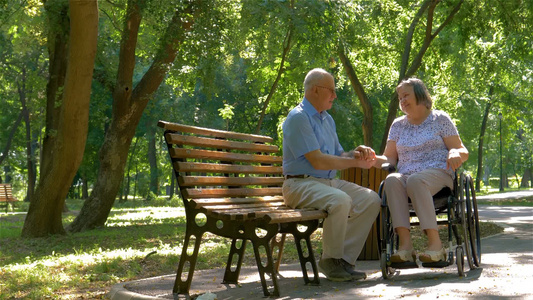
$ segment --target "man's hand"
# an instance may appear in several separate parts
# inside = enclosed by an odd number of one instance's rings
[[[374,161],[376,157],[375,151],[370,147],[360,145],[353,150],[354,154],[354,158],[366,161]]]

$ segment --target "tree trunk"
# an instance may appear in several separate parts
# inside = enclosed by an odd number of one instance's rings
[[[159,188],[159,175],[157,163],[156,136],[155,129],[157,129],[156,124],[152,124],[152,122],[148,121],[147,128],[148,149],[147,154],[147,158],[149,163],[150,169],[150,186],[149,190],[157,196]]]
[[[10,147],[12,142],[16,131],[21,122],[24,115],[24,111],[22,109],[13,125],[12,129],[11,129],[3,151],[2,152],[0,156],[0,166],[7,157],[10,149]],[[2,182],[0,179],[0,183]]]
[[[478,146],[478,160],[476,176],[475,188],[476,192],[480,192],[480,183],[482,178],[483,162],[483,147],[485,134],[487,125],[488,117],[492,103],[491,101],[493,93],[493,86],[491,86],[489,90],[489,100],[486,105],[481,127],[480,132]]]
[[[2,168],[4,168],[5,180],[4,182],[7,183],[11,183],[12,181],[11,171],[11,167],[9,165],[6,165]]]
[[[173,168],[171,171],[170,182],[170,188],[169,199],[170,199],[174,196],[175,190],[175,179],[176,181]]]
[[[414,18],[407,33],[406,41],[404,51],[402,56],[402,60],[398,83],[405,78],[410,77],[415,74],[421,65],[424,56],[434,38],[439,34],[442,29],[450,23],[462,5],[464,0],[459,1],[459,2],[450,13],[442,24],[433,33],[433,23],[434,11],[436,7],[441,1],[439,0],[426,0],[421,6]],[[424,39],[417,54],[409,66],[409,59],[411,55],[411,46],[415,29],[419,22],[422,16],[427,9],[427,18]],[[386,121],[385,128],[380,148],[380,153],[383,153],[387,142],[389,129],[397,114],[399,103],[395,89],[389,104],[388,115]]]
[[[520,187],[525,188],[533,187],[532,169],[530,168],[526,168],[523,175]]]
[[[160,47],[151,66],[134,89],[132,88],[135,63],[135,53],[139,28],[141,23],[141,9],[137,0],[129,0],[120,49],[117,80],[113,94],[113,108],[111,124],[105,135],[103,144],[100,150],[100,165],[95,186],[90,196],[85,202],[79,214],[70,226],[68,231],[77,232],[104,226],[119,190],[128,154],[128,150],[145,107],[165,77],[170,67],[177,67],[172,65],[177,54],[178,47],[185,38],[185,32],[190,30],[195,16],[195,9],[199,1],[193,1],[184,9],[178,8],[163,36]]]
[[[364,143],[366,146],[373,147],[373,110],[372,105],[369,100],[360,81],[359,80],[351,63],[348,57],[346,56],[343,44],[340,41],[338,52],[340,59],[349,78],[351,83],[352,87],[356,93],[361,104],[363,111],[363,118],[362,126],[364,139]]]
[[[86,176],[82,175],[81,177],[82,183],[82,191],[81,196],[83,200],[87,199],[89,195],[88,190],[88,181]]]
[[[47,120],[56,125],[57,130],[54,135],[44,146],[49,148],[43,149],[43,161],[48,162],[42,165],[39,183],[32,198],[22,231],[22,235],[26,237],[41,237],[53,234],[61,234],[65,232],[62,223],[62,212],[70,185],[82,160],[88,129],[88,123],[89,105],[93,70],[96,51],[98,30],[98,6],[96,1],[88,0],[70,0],[70,39],[64,88],[60,103],[54,113],[58,112],[59,120]],[[56,57],[53,47],[50,53],[51,58]],[[61,7],[60,12],[67,12],[69,8]],[[50,11],[52,19],[59,16]],[[64,21],[63,19],[55,19],[56,23]],[[56,74],[51,73],[51,78]],[[60,17],[66,17],[66,13]]]
[[[30,122],[29,115],[29,111],[26,104],[26,69],[23,67],[21,77],[22,77],[21,84],[17,84],[18,93],[22,108],[22,113],[24,120],[25,124],[26,142],[26,157],[28,177],[28,183],[26,195],[24,202],[31,202],[31,197],[34,191],[34,187],[36,180],[35,168],[34,164],[32,146],[33,146],[32,139]]]
[[[69,8],[66,2],[62,1],[46,1],[45,6],[50,26],[48,37],[49,67],[49,78],[46,91],[47,97],[45,127],[45,134],[43,141],[41,159],[41,170],[50,170],[52,165],[51,157],[53,156],[54,146],[56,142],[56,136],[59,129],[61,106],[56,104],[61,102],[67,68],[68,56],[69,23],[68,12]]]
[[[129,158],[126,177],[126,182],[124,194],[124,200],[122,200],[127,202],[130,189],[130,183],[131,177],[130,172],[131,170],[132,160],[136,152],[136,147],[139,139],[137,138],[129,154]]]
[[[133,195],[133,199],[135,200],[137,193],[137,188],[139,172],[138,171],[138,166],[136,163],[135,173],[134,186]]]

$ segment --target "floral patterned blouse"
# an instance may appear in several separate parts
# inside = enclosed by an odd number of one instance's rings
[[[444,142],[443,138],[451,136],[457,136],[459,135],[456,127],[447,113],[439,110],[432,110],[430,114],[425,121],[418,125],[414,125],[409,122],[405,116],[395,119],[390,128],[388,139],[395,142],[398,155],[398,161],[397,168],[399,173],[409,175],[430,168],[436,168],[445,169],[453,178],[454,174],[451,169],[446,169],[446,163],[448,155],[448,150]]]

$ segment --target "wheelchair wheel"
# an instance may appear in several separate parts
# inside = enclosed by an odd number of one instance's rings
[[[384,251],[381,253],[380,264],[383,279],[391,279],[393,275],[395,272],[395,270],[389,266],[387,257],[391,257]]]
[[[457,268],[459,276],[463,277],[465,275],[464,270],[464,257],[463,248],[460,246],[459,245],[456,249],[456,260]]]
[[[397,238],[393,228],[390,212],[388,208],[385,194],[382,198],[381,214],[380,239],[381,251],[380,264],[382,275],[384,279],[390,279],[396,270],[390,267],[390,258],[394,251],[397,247]],[[380,186],[380,195],[382,195],[381,190]]]
[[[465,236],[465,239],[469,238],[469,242],[471,247],[470,252],[472,257],[469,259],[469,263],[471,262],[470,268],[473,269],[480,266],[481,258],[481,240],[480,233],[479,218],[476,198],[475,195],[475,191],[472,178],[468,174],[465,178],[467,186],[466,185],[465,194],[467,221],[467,227],[468,237]]]
[[[468,185],[467,180],[464,174],[461,173],[459,181],[459,209],[458,214],[461,227],[461,233],[462,237],[461,239],[463,243],[465,252],[470,269],[474,269],[474,265],[472,255],[472,249],[473,247],[471,243],[469,227],[468,222],[469,219],[467,211],[467,195],[469,195],[468,189]],[[457,257],[458,263],[464,257]],[[459,240],[458,242],[458,247],[461,245]]]

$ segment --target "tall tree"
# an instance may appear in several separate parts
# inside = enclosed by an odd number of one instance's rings
[[[175,12],[170,20],[161,38],[158,49],[151,65],[138,83],[134,86],[135,69],[139,30],[141,26],[144,11],[148,6],[150,1],[138,0],[128,0],[126,15],[123,26],[119,57],[119,64],[113,92],[113,108],[111,122],[104,138],[104,143],[100,150],[100,163],[97,179],[91,194],[84,204],[79,214],[69,227],[69,231],[76,232],[96,228],[104,225],[120,188],[129,148],[137,126],[145,108],[171,68],[177,68],[173,64],[180,48],[193,28],[196,21],[202,13],[208,13],[218,2],[206,2],[198,0],[183,1],[174,8]]]
[[[98,31],[98,6],[96,1],[88,0],[71,0],[67,3],[60,1],[53,1],[47,4],[47,12],[51,21],[50,28],[49,52],[51,57],[50,72],[51,81],[57,76],[62,78],[62,72],[56,72],[54,61],[59,63],[59,70],[65,68],[64,84],[59,83],[55,92],[61,88],[62,92],[53,94],[49,91],[47,114],[51,114],[55,119],[47,118],[47,134],[43,149],[42,163],[39,182],[34,194],[23,226],[22,235],[29,237],[38,237],[64,233],[61,214],[70,185],[66,185],[65,181],[71,183],[81,162],[88,129],[88,117],[92,78]],[[66,24],[70,24],[68,30]]]
[[[477,174],[475,182],[475,189],[478,193],[480,190],[480,184],[482,176],[481,176],[483,168],[483,147],[485,139],[485,135],[487,127],[487,123],[492,104],[492,99],[494,87],[492,85],[489,90],[489,99],[486,104],[485,111],[484,113],[480,130],[478,146],[478,159],[477,170],[476,174]]]
[[[432,42],[445,27],[450,24],[454,17],[460,9],[464,0],[458,1],[452,8],[438,27],[434,31],[433,27],[437,25],[438,20],[435,15],[436,6],[442,1],[439,0],[425,0],[420,7],[413,19],[407,32],[401,62],[398,83],[403,79],[414,75],[421,65],[424,57]],[[380,148],[380,154],[384,151],[387,142],[389,129],[393,121],[396,117],[399,103],[396,92],[394,92],[390,100],[387,119],[385,125],[385,129]],[[425,25],[420,46],[415,54],[412,48],[415,31],[421,19],[426,12],[427,14]],[[411,59],[412,54],[416,55]]]

